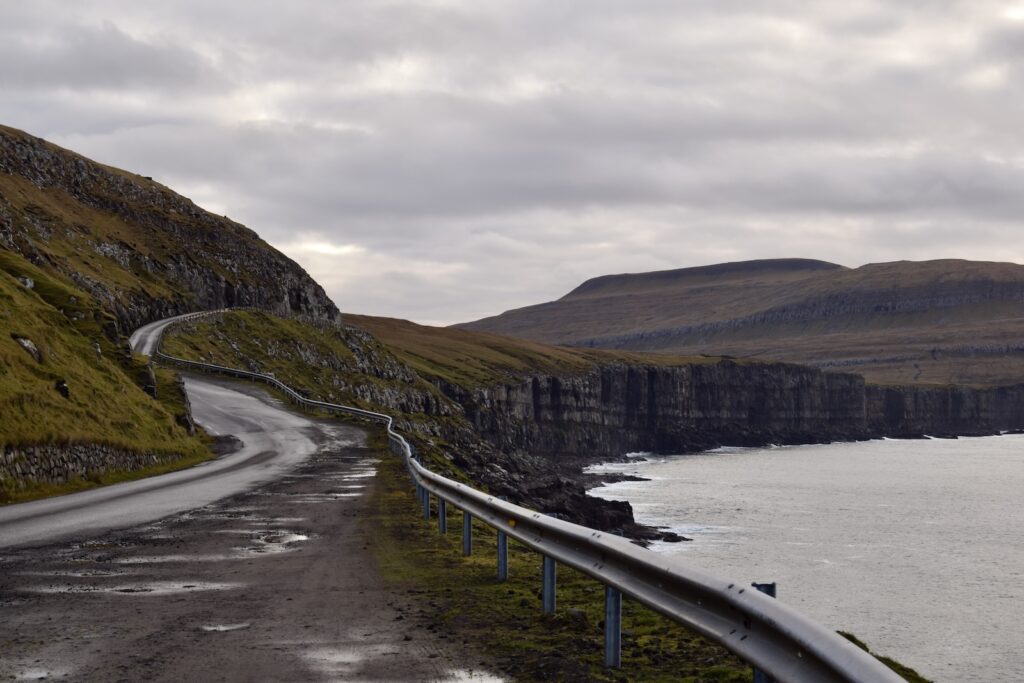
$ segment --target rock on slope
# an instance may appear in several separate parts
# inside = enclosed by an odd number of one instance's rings
[[[786,259],[745,262],[659,272],[599,277],[586,282],[558,301],[515,310],[459,327],[513,335],[550,343],[659,352],[727,354],[803,363],[821,368],[854,371],[874,382],[1000,385],[1024,382],[1024,345],[1019,341],[1024,331],[1024,265],[951,260],[873,264],[854,269],[818,261]]]
[[[0,126],[0,248],[16,252],[35,264],[61,273],[117,317],[122,333],[151,320],[190,310],[249,305],[264,307],[280,313],[297,313],[321,320],[335,320],[339,312],[320,287],[302,268],[259,238],[254,232],[224,217],[214,215],[148,178],[102,165],[23,132]]]

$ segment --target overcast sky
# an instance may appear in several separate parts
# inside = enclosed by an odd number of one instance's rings
[[[308,269],[343,310],[451,324],[559,297],[588,277],[756,258],[811,257],[857,266],[867,262],[953,257],[1024,262],[1024,86],[1024,1],[674,0],[359,1],[177,0],[170,2],[0,0],[0,120],[107,163],[152,176],[210,210],[243,222]]]

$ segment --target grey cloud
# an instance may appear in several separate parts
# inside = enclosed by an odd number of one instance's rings
[[[33,89],[63,88],[73,90],[105,89],[172,90],[203,85],[213,85],[218,81],[209,65],[195,53],[171,44],[147,42],[128,35],[112,23],[106,22],[98,26],[81,25],[69,26],[51,33],[25,33],[6,30],[0,43],[0,85],[10,88]]]
[[[847,263],[945,256],[1024,259],[1009,247],[1024,209],[1021,187],[1019,51],[1024,24],[1003,18],[996,0],[844,3],[765,0],[510,2],[218,2],[135,3],[99,0],[72,5],[41,0],[13,7],[0,33],[0,80],[5,87],[0,119],[104,161],[146,173],[247,224],[303,262],[344,308],[438,322],[454,322],[558,296],[589,276],[747,258],[805,256]]]

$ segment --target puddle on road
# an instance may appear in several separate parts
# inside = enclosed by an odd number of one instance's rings
[[[309,540],[310,536],[294,532],[282,530],[259,534],[253,540],[255,545],[234,549],[242,553],[260,555],[289,552],[298,549],[296,544]]]
[[[227,632],[245,629],[250,627],[252,623],[247,622],[243,623],[229,624],[205,625],[201,626],[200,629],[205,632]]]
[[[358,497],[364,495],[361,493],[347,493],[338,492],[334,493],[322,493],[304,494],[300,496],[293,496],[288,502],[299,505],[314,504],[321,504],[340,501],[345,499]]]
[[[464,670],[456,670],[454,671],[446,672],[444,676],[438,679],[438,683],[461,683],[465,682],[486,683],[505,683],[505,679],[491,673],[482,671]]]
[[[334,648],[322,647],[305,653],[305,657],[310,664],[324,675],[334,678],[348,678],[357,673],[360,667],[369,660],[402,654],[401,649],[396,645],[387,644],[367,645],[354,645],[344,648]]]
[[[198,554],[194,555],[182,554],[169,554],[167,555],[137,556],[121,558],[114,561],[118,564],[126,565],[147,564],[154,564],[184,562],[216,562],[232,560],[238,558],[231,555],[223,554]]]
[[[352,472],[342,477],[342,480],[349,481],[370,478],[375,477],[377,473],[375,469],[370,471],[362,472]]]
[[[20,681],[25,681],[48,680],[60,678],[65,678],[70,674],[70,670],[61,670],[38,668],[25,669],[13,675],[13,680]]]
[[[331,647],[321,647],[307,651],[304,656],[308,663],[322,674],[333,679],[357,679],[364,668],[371,668],[385,658],[408,653],[400,645],[388,643],[368,644],[353,643],[347,645]],[[457,669],[445,673],[433,680],[443,683],[505,683],[505,679],[488,672],[465,669]],[[375,681],[380,672],[376,671],[371,676]]]
[[[194,592],[231,590],[246,587],[243,583],[209,582],[184,582],[157,581],[141,583],[107,586],[53,585],[21,589],[27,592],[50,594],[97,594],[101,593],[127,595],[159,596]]]

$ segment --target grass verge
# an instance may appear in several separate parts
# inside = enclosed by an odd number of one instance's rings
[[[190,440],[199,446],[182,453],[176,453],[177,457],[155,465],[134,470],[113,470],[102,472],[94,472],[61,484],[30,482],[22,487],[9,485],[0,478],[0,505],[16,503],[72,493],[102,486],[140,479],[188,468],[209,460],[215,455],[209,447],[213,439],[199,430],[197,436]],[[187,414],[186,399],[173,371],[163,368],[156,368],[155,375],[158,402],[168,413],[176,417]]]
[[[547,617],[541,614],[540,589],[541,556],[510,541],[510,580],[498,583],[496,576],[496,534],[488,526],[475,522],[473,556],[461,557],[461,512],[449,511],[449,535],[438,535],[436,513],[431,522],[424,521],[403,466],[396,457],[384,456],[374,491],[372,523],[377,531],[374,549],[383,578],[397,590],[415,590],[435,615],[435,628],[454,640],[479,644],[493,658],[504,675],[523,681],[698,681],[749,682],[750,668],[722,648],[707,641],[635,602],[623,600],[623,669],[607,671],[603,666],[603,585],[568,567],[558,567],[558,607],[555,614]],[[381,450],[386,448],[382,439],[377,439]]]

